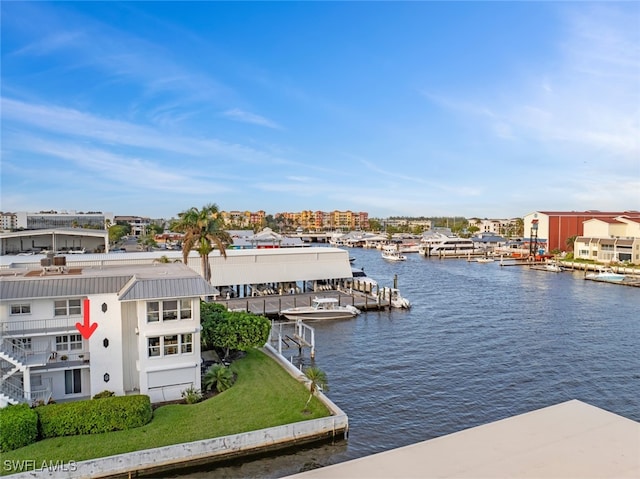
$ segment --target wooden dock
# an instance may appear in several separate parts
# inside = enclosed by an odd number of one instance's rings
[[[214,302],[225,305],[231,311],[245,311],[272,318],[280,318],[280,312],[285,309],[295,307],[312,305],[313,298],[336,298],[339,305],[353,305],[362,311],[390,309],[390,301],[370,295],[355,291],[351,292],[334,290],[307,293],[274,295],[225,299],[218,299]]]

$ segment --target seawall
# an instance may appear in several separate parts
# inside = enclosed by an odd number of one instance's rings
[[[348,419],[345,413],[323,394],[318,392],[317,397],[330,409],[332,416],[238,434],[185,443],[82,461],[71,464],[24,472],[10,475],[11,479],[42,478],[80,478],[131,477],[137,474],[156,472],[221,460],[281,449],[325,439],[338,438],[345,438],[348,432]],[[304,382],[305,375],[275,351],[268,344],[263,350],[298,380]]]

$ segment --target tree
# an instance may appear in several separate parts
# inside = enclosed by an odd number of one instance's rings
[[[204,350],[217,347],[225,350],[224,358],[228,357],[231,350],[244,351],[256,347],[262,347],[267,342],[271,329],[271,323],[266,317],[244,312],[235,312],[227,311],[225,307],[220,304],[201,302],[201,344]]]
[[[183,258],[183,262],[187,264],[189,254],[192,249],[196,249],[201,258],[202,270],[204,279],[209,282],[211,278],[211,270],[209,260],[209,255],[213,249],[212,243],[216,245],[226,260],[226,246],[232,243],[232,240],[228,233],[222,229],[222,219],[219,213],[217,205],[213,204],[207,204],[200,209],[193,207],[180,213],[178,221],[173,225],[174,231],[185,233],[182,244]]]
[[[221,364],[215,364],[208,369],[203,378],[203,386],[206,392],[215,387],[218,392],[222,392],[230,388],[233,383],[233,373],[225,366]]]
[[[215,327],[217,322],[223,320],[227,309],[224,305],[216,303],[202,302],[200,304],[201,334],[201,346],[202,350],[210,350],[215,347],[214,338]]]
[[[320,389],[327,391],[329,390],[328,385],[328,380],[325,372],[317,367],[309,367],[305,372],[305,374],[310,383],[309,386],[310,391],[310,395],[305,405],[304,410],[306,410],[314,394]]]
[[[121,240],[123,236],[127,235],[129,230],[125,226],[118,224],[110,226],[108,231],[109,239],[110,244],[114,244]]]
[[[573,251],[574,247],[574,244],[578,236],[576,235],[572,235],[566,239],[566,245],[568,249],[568,251]]]

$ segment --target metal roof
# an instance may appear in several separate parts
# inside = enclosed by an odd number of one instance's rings
[[[123,290],[118,298],[122,301],[141,300],[164,298],[179,298],[199,296],[211,296],[219,294],[219,291],[205,282],[202,278],[198,276],[199,277],[185,278],[145,279],[134,279],[133,283]]]
[[[210,257],[212,275],[211,284],[218,286],[318,280],[352,278],[352,274],[348,251],[329,247],[310,247],[306,248],[283,248],[264,250],[259,249],[227,251],[226,259],[216,251]]]
[[[128,276],[84,277],[80,276],[68,277],[49,277],[22,279],[15,281],[4,277],[0,283],[0,300],[16,300],[20,299],[49,298],[80,296],[86,296],[96,294],[114,293],[120,291],[132,277]]]
[[[22,270],[14,275],[2,275],[0,283],[0,300],[13,300],[83,296],[98,294],[119,294],[120,301],[129,301],[143,299],[174,298],[193,297],[219,294],[218,290],[209,284],[200,276],[182,263],[130,265],[72,268],[65,274],[46,274],[33,276],[34,270]]]

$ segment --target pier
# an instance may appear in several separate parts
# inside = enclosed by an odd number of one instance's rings
[[[280,318],[280,312],[284,309],[302,306],[311,306],[313,298],[336,298],[339,305],[353,305],[362,311],[390,309],[390,300],[382,297],[357,291],[333,290],[315,292],[289,294],[223,299],[216,299],[215,302],[223,305],[233,311],[244,311],[276,319]]]

